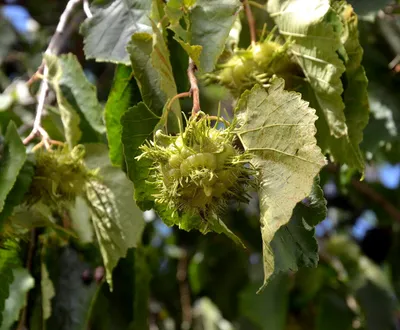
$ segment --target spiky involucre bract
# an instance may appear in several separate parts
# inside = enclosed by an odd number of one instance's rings
[[[175,136],[164,135],[160,130],[156,132],[154,140],[142,146],[143,153],[140,157],[151,159],[154,163],[151,180],[156,186],[155,202],[164,205],[179,214],[186,213],[200,216],[204,219],[213,216],[218,216],[230,199],[240,202],[248,202],[247,192],[251,183],[251,176],[255,172],[247,166],[249,155],[240,151],[234,147],[235,134],[233,124],[225,129],[220,129],[210,126],[210,118],[201,113],[195,118],[190,119],[184,132]]]
[[[233,96],[238,97],[246,90],[250,89],[256,84],[267,86],[272,78],[279,76],[286,78],[290,81],[289,76],[295,75],[298,69],[298,65],[292,60],[288,50],[289,43],[282,45],[276,42],[272,41],[268,38],[262,42],[259,42],[247,49],[236,49],[234,54],[228,61],[217,66],[216,72],[204,76],[206,83],[215,83],[223,85],[230,91]]]
[[[68,204],[75,201],[76,196],[84,195],[86,190],[86,184],[91,180],[96,178],[96,171],[89,170],[85,165],[83,159],[85,150],[83,146],[79,145],[71,150],[67,147],[60,148],[50,151],[39,150],[35,155],[36,157],[35,172],[30,189],[26,197],[26,203],[31,205],[41,201],[53,210],[57,210],[61,209]]]

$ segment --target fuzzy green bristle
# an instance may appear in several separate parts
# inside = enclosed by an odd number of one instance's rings
[[[254,172],[244,165],[249,159],[247,154],[240,151],[233,146],[235,135],[232,127],[222,130],[211,127],[206,115],[190,120],[184,132],[176,136],[166,136],[159,131],[155,135],[155,141],[142,146],[142,157],[150,159],[154,162],[151,180],[157,187],[157,194],[154,195],[156,203],[162,204],[176,212],[180,213],[184,212],[205,217],[218,214],[226,205],[230,198],[244,203],[248,200],[247,191],[251,182],[250,177]],[[170,144],[159,143],[159,141],[165,141],[169,138]]]
[[[226,62],[217,66],[217,70],[212,73],[204,75],[205,83],[216,83],[224,86],[229,89],[233,96],[238,97],[246,90],[251,89],[256,83],[266,87],[276,75],[281,76],[286,76],[290,73],[296,73],[298,65],[291,58],[288,52],[288,44],[282,45],[276,42],[270,40],[266,40],[247,49],[237,49],[232,57]]]
[[[58,209],[67,203],[75,200],[76,196],[84,194],[86,184],[90,178],[94,178],[96,176],[95,172],[88,170],[83,161],[84,154],[84,150],[83,146],[77,146],[71,151],[66,147],[57,149],[50,152],[41,150],[36,153],[36,159],[35,172],[30,189],[26,197],[27,204],[33,204],[41,200],[46,205],[53,209]]]

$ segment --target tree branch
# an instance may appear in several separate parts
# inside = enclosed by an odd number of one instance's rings
[[[200,103],[199,90],[196,75],[195,77],[195,72],[197,68],[195,64],[191,58],[189,58],[189,64],[187,72],[190,84],[190,92],[193,99],[192,116],[196,115],[200,110]]]
[[[350,183],[353,187],[355,189],[360,193],[365,196],[370,200],[381,206],[384,211],[393,218],[393,220],[400,222],[400,210],[395,207],[394,205],[378,192],[375,190],[368,184],[362,181],[356,179],[352,179]],[[325,167],[329,172],[334,173],[338,173],[338,167],[331,163]]]
[[[50,148],[50,139],[48,134],[41,126],[41,120],[46,99],[49,89],[49,84],[47,80],[48,69],[43,60],[42,63],[38,70],[27,83],[28,85],[37,78],[37,76],[43,72],[43,78],[39,89],[39,93],[37,99],[38,103],[37,103],[35,119],[33,124],[33,128],[29,135],[23,140],[23,144],[28,144],[37,134],[41,135],[46,148]],[[76,5],[78,4],[83,0],[69,0],[63,13],[61,14],[60,19],[55,32],[51,39],[49,44],[44,54],[59,54],[62,45],[64,40],[64,31],[68,21]]]
[[[192,312],[191,303],[190,290],[189,285],[187,279],[188,259],[188,255],[186,249],[184,249],[184,255],[179,259],[177,269],[177,275],[176,275],[179,285],[180,298],[182,311],[182,329],[187,330],[191,328],[192,318]]]
[[[248,23],[249,27],[250,33],[251,42],[252,46],[255,46],[257,38],[256,33],[256,29],[254,17],[248,0],[242,0],[242,1],[247,18]]]

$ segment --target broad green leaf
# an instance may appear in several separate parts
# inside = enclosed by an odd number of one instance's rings
[[[14,280],[14,276],[13,269],[21,266],[21,261],[19,256],[17,242],[5,242],[0,250],[0,327],[3,323],[3,313],[5,309],[6,305],[6,301],[10,294],[10,287]]]
[[[138,88],[133,76],[131,68],[124,65],[118,65],[115,72],[113,85],[110,92],[105,108],[105,119],[107,130],[108,143],[110,151],[110,159],[113,165],[122,166],[124,159],[121,138],[122,130],[121,117],[130,107],[138,103],[141,99]]]
[[[185,1],[169,1],[166,12],[171,22],[170,28],[175,32],[176,36],[175,38],[193,60],[201,72],[209,72],[213,70],[218,59],[223,51],[230,32],[237,18],[241,4],[239,0],[199,0],[187,2]],[[182,11],[181,7],[185,7],[185,11],[189,12],[185,17],[185,29],[179,24],[179,20],[182,16]]]
[[[209,72],[213,70],[218,59],[224,49],[226,40],[236,19],[241,4],[239,0],[198,0],[195,6],[190,13],[190,19],[191,23],[189,32],[190,34],[190,43],[193,45],[199,45],[203,47],[200,57],[200,68],[205,72]]]
[[[135,247],[140,242],[144,224],[142,213],[132,201],[133,191],[133,185],[124,172],[120,169],[112,166],[108,157],[108,151],[105,145],[94,144],[86,146],[85,164],[90,168],[100,168],[99,174],[103,179],[100,181],[93,181],[88,184],[88,199],[92,212],[92,219],[96,234],[100,247],[106,270],[106,279],[112,288],[112,270],[117,264],[119,259],[126,255],[128,248]]]
[[[74,230],[77,234],[80,242],[84,244],[93,242],[94,232],[91,221],[91,217],[90,210],[89,206],[84,198],[80,196],[76,196],[75,203],[69,210],[69,214],[71,221],[71,225]]]
[[[5,307],[3,313],[3,321],[1,325],[0,330],[9,330],[12,326],[19,318],[20,310],[26,306],[27,302],[27,293],[34,287],[35,281],[27,269],[20,267],[11,270],[13,274],[13,281],[9,288],[10,293],[5,303]]]
[[[151,162],[142,158],[139,162],[136,158],[142,152],[138,149],[146,140],[151,138],[154,129],[160,119],[157,115],[156,115],[142,102],[137,105],[129,109],[121,118],[122,130],[122,141],[128,175],[134,184],[135,188],[135,199],[137,204],[142,210],[146,210],[152,208],[153,204],[148,200],[152,200],[150,188],[147,182],[150,170]]]
[[[272,329],[277,330],[284,330],[286,325],[289,300],[288,297],[290,281],[288,275],[282,274],[272,280],[262,294],[256,296],[254,293],[260,285],[260,283],[255,282],[248,284],[240,294],[239,298],[240,314],[249,320],[260,329],[264,330],[268,330]]]
[[[254,155],[250,163],[259,171],[258,179],[261,219],[261,230],[263,241],[264,269],[265,275],[264,286],[274,271],[274,258],[270,243],[280,227],[288,222],[297,203],[310,194],[314,178],[325,164],[325,159],[316,143],[315,137],[316,129],[314,125],[316,119],[315,110],[308,107],[308,103],[302,100],[299,93],[284,91],[284,83],[283,79],[276,79],[267,92],[259,85],[243,94],[236,110],[242,125],[237,133],[245,150]]]
[[[341,37],[341,41],[344,46],[347,59],[345,63],[346,70],[345,75],[346,83],[343,97],[345,104],[345,108],[344,112],[348,129],[348,137],[342,137],[339,139],[332,139],[330,146],[331,152],[337,161],[346,163],[350,166],[355,167],[362,172],[364,171],[364,161],[359,146],[363,139],[363,131],[368,122],[369,116],[369,105],[367,89],[368,83],[364,68],[361,64],[363,55],[363,50],[359,42],[358,23],[358,19],[351,6],[341,1],[333,4],[334,9],[342,19],[344,30]]]
[[[45,60],[46,64],[49,68],[48,78],[56,93],[59,108],[67,142],[72,147],[78,143],[82,135],[80,128],[81,120],[86,121],[95,132],[104,133],[105,129],[103,122],[103,109],[97,99],[96,90],[94,86],[88,82],[80,65],[75,55],[71,54],[58,56],[51,55],[45,55]]]
[[[279,29],[279,33],[286,39],[293,40],[290,50],[302,68],[307,80],[312,87],[316,101],[322,111],[319,115],[328,125],[330,134],[338,138],[347,134],[346,122],[344,112],[344,104],[341,96],[343,89],[341,77],[345,70],[345,66],[340,59],[337,52],[341,46],[340,37],[335,30],[334,22],[327,22],[327,15],[334,17],[334,13],[330,11],[330,0],[311,0],[307,1],[285,0],[270,0],[268,4],[268,11],[275,21]]]
[[[110,62],[130,65],[129,56],[126,47],[132,35],[137,32],[148,32],[152,31],[149,16],[151,12],[152,1],[148,0],[116,0],[107,7],[98,10],[92,17],[87,19],[81,26],[81,32],[84,37],[84,50],[87,59],[95,59],[100,62]]]
[[[281,227],[276,233],[271,243],[271,247],[274,254],[274,274],[279,272],[296,271],[301,267],[316,267],[319,259],[318,250],[318,244],[314,236],[315,234],[314,226],[326,218],[326,202],[323,196],[323,192],[319,185],[319,180],[315,179],[312,191],[309,197],[296,205],[291,219],[287,225]]]
[[[50,276],[46,265],[43,261],[41,264],[41,284],[42,306],[42,310],[43,320],[47,320],[51,315],[52,308],[51,305],[51,301],[54,297],[55,295],[55,291],[54,286],[50,278]]]
[[[137,33],[133,35],[131,41],[128,45],[127,49],[130,54],[133,71],[136,80],[140,89],[143,101],[152,112],[161,117],[166,103],[177,94],[176,85],[170,61],[170,54],[163,35],[158,26],[152,21],[152,25],[153,33]],[[172,129],[178,132],[181,113],[179,102],[174,102],[171,107],[171,112],[168,116],[173,124]]]
[[[24,164],[21,169],[19,173],[15,183],[13,187],[7,196],[3,210],[0,213],[0,229],[2,223],[7,220],[7,219],[12,213],[14,208],[22,202],[25,194],[29,189],[34,173],[34,164],[28,159]]]
[[[4,139],[4,149],[0,157],[0,212],[3,210],[8,193],[9,194],[17,180],[20,171],[25,162],[26,158],[26,153],[25,148],[17,131],[15,124],[12,122],[10,122],[7,129]]]

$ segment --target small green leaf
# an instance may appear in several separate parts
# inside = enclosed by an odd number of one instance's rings
[[[98,101],[95,88],[87,79],[75,55],[71,54],[58,56],[51,55],[45,55],[45,61],[49,68],[48,78],[52,86],[55,90],[67,141],[71,148],[80,141],[82,134],[80,127],[81,121],[86,122],[90,125],[91,129],[98,133],[105,133],[105,128],[103,122],[103,111],[102,107]]]
[[[149,169],[152,164],[151,161],[144,159],[138,160],[135,158],[141,154],[139,148],[146,140],[151,138],[152,133],[160,118],[153,113],[142,101],[138,105],[131,108],[121,117],[122,131],[122,140],[128,175],[134,184],[135,188],[135,199],[138,206],[143,210],[149,209],[153,206],[150,188],[147,182],[150,170]]]
[[[318,244],[314,236],[315,233],[314,226],[326,218],[326,202],[324,198],[322,189],[319,185],[319,180],[315,179],[312,191],[309,197],[296,205],[291,219],[287,225],[281,227],[276,233],[271,243],[271,247],[274,254],[274,275],[279,272],[296,271],[301,267],[316,267],[319,259],[318,250]]]
[[[202,51],[200,57],[200,68],[205,72],[209,72],[213,70],[218,59],[224,49],[226,41],[238,14],[241,4],[239,0],[198,0],[194,8],[191,10],[189,18],[191,23],[189,32],[190,34],[190,45],[202,45]]]
[[[10,287],[13,283],[14,279],[13,269],[21,266],[21,261],[19,256],[17,243],[8,241],[3,244],[3,246],[0,250],[0,326],[3,325],[3,315],[6,305],[6,301],[10,294]]]
[[[264,285],[266,285],[268,278],[274,273],[274,258],[270,243],[280,227],[288,222],[297,203],[309,195],[313,184],[313,180],[325,163],[325,159],[316,143],[314,135],[316,131],[314,124],[316,119],[315,110],[308,107],[308,103],[301,100],[300,94],[293,92],[284,91],[284,83],[283,79],[276,79],[268,91],[257,85],[250,91],[245,92],[240,99],[237,109],[242,126],[237,133],[245,150],[253,154],[251,163],[259,172],[258,178],[261,218],[261,230],[263,241],[264,269],[265,274]]]
[[[26,160],[18,175],[17,179],[12,189],[7,196],[3,210],[0,213],[0,229],[2,224],[12,213],[14,208],[22,202],[25,194],[29,189],[34,173],[34,164],[30,160]]]
[[[110,62],[130,65],[129,56],[126,47],[132,35],[136,32],[151,32],[151,26],[149,18],[151,11],[152,0],[115,0],[108,7],[100,9],[90,18],[87,18],[81,27],[81,32],[84,37],[84,50],[87,59],[95,59],[99,62]]]
[[[129,180],[121,169],[113,167],[109,160],[107,146],[98,144],[90,144],[85,146],[86,150],[85,162],[88,167],[93,169],[100,168],[99,174],[103,179],[100,181],[93,181],[88,184],[88,199],[92,212],[92,219],[98,241],[106,270],[106,279],[112,288],[112,271],[120,259],[126,255],[128,248],[135,247],[140,242],[144,224],[142,213],[132,201],[133,191],[133,185]]]
[[[338,138],[348,134],[344,112],[344,104],[341,97],[343,90],[341,76],[346,69],[336,52],[341,46],[340,37],[335,31],[332,22],[327,22],[326,17],[328,13],[334,17],[334,13],[330,11],[330,0],[313,0],[307,1],[285,0],[270,0],[268,4],[268,10],[278,26],[280,34],[286,39],[295,41],[291,46],[291,51],[302,68],[306,78],[312,87],[316,101],[322,111],[319,115],[328,125],[330,134]]]
[[[25,148],[17,131],[15,124],[12,122],[10,122],[7,128],[4,141],[4,150],[0,158],[0,212],[3,210],[8,193],[9,194],[17,180],[20,171],[25,162],[26,158],[26,153]]]
[[[133,35],[131,41],[128,45],[127,49],[130,53],[132,66],[134,75],[140,89],[143,101],[152,112],[161,117],[162,116],[164,107],[168,100],[178,94],[170,60],[170,54],[162,32],[152,21],[153,34],[145,33],[137,33]],[[172,129],[178,132],[181,115],[179,102],[174,102],[171,106],[172,113],[168,114],[173,124]]]
[[[69,214],[71,221],[72,227],[77,234],[80,242],[84,244],[93,242],[94,233],[91,221],[91,217],[90,210],[89,206],[83,197],[77,196],[74,204],[69,210]]]
[[[123,153],[123,149],[121,139],[122,130],[121,117],[130,107],[138,103],[141,99],[138,87],[132,73],[132,69],[124,65],[118,65],[115,72],[114,81],[105,108],[105,118],[107,130],[108,143],[110,150],[110,159],[113,165],[122,166],[124,160]]]
[[[330,149],[336,161],[348,164],[349,166],[357,168],[360,172],[364,172],[364,160],[361,152],[359,146],[363,139],[363,131],[367,124],[369,119],[369,105],[367,88],[368,82],[363,66],[361,65],[363,54],[363,50],[359,42],[358,29],[358,19],[351,6],[342,1],[333,3],[333,8],[342,19],[344,30],[342,34],[341,41],[347,56],[347,61],[345,61],[346,72],[345,73],[346,87],[344,91],[343,97],[345,104],[345,108],[344,112],[348,129],[348,137],[342,137],[338,139],[331,138]]]
[[[43,261],[41,264],[41,286],[42,302],[42,306],[43,320],[47,320],[51,315],[52,308],[51,305],[51,300],[54,298],[55,294],[55,290],[52,282],[49,275],[46,264]]]
[[[20,310],[26,306],[27,300],[27,293],[34,287],[35,281],[27,269],[19,267],[11,270],[13,274],[13,280],[9,288],[10,293],[5,303],[5,307],[3,313],[3,321],[1,325],[0,330],[9,330],[12,326],[19,318]]]
[[[239,0],[202,0],[185,2],[185,1],[178,0],[168,2],[166,13],[170,20],[171,24],[170,29],[175,32],[175,38],[192,59],[200,71],[205,72],[209,72],[213,70],[218,59],[223,51],[230,32],[236,20],[241,4]],[[183,15],[183,6],[189,14],[185,15],[185,28],[180,25],[179,21]]]

